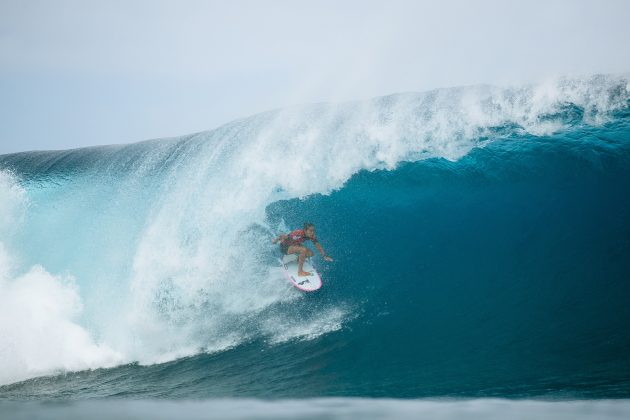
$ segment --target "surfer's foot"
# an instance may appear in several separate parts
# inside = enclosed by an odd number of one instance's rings
[[[303,271],[300,271],[298,274],[298,276],[308,276],[312,275],[312,273]]]

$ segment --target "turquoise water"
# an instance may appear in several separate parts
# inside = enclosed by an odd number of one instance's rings
[[[3,303],[1,400],[61,400],[111,397],[157,399],[376,397],[413,399],[442,398],[578,399],[627,399],[630,395],[630,282],[630,117],[626,79],[597,77],[559,83],[554,88],[526,87],[510,90],[476,87],[391,96],[360,103],[310,106],[258,115],[206,132],[180,138],[66,151],[29,152],[0,156],[4,225],[0,225]],[[318,293],[304,294],[290,287],[275,266],[278,251],[270,242],[276,233],[300,226],[306,220],[316,224],[318,237],[334,263],[314,258],[325,285]]]

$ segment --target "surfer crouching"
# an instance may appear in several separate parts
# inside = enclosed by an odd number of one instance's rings
[[[322,247],[317,240],[315,236],[315,226],[311,223],[304,223],[303,229],[298,229],[293,231],[287,235],[283,234],[272,240],[272,243],[280,242],[280,247],[283,255],[298,254],[298,276],[308,276],[313,273],[303,271],[303,265],[306,258],[314,255],[311,250],[302,245],[307,239],[311,240],[326,261],[334,261],[331,257],[326,255]]]

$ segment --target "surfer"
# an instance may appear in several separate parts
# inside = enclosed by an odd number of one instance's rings
[[[294,254],[298,254],[298,276],[308,276],[313,273],[303,271],[303,265],[306,258],[314,255],[311,250],[302,245],[307,239],[312,241],[318,250],[326,261],[333,261],[333,259],[325,253],[322,247],[317,240],[315,236],[315,226],[311,223],[304,223],[303,229],[297,229],[288,234],[289,235],[283,234],[272,240],[273,244],[280,242],[281,252],[285,255]]]

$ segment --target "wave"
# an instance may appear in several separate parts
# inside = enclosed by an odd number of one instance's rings
[[[271,347],[302,340],[321,343],[322,337],[354,327],[350,341],[366,346],[366,337],[375,332],[364,325],[378,326],[374,339],[389,342],[387,358],[411,361],[411,356],[395,348],[406,341],[391,328],[411,328],[404,319],[413,319],[432,333],[424,357],[435,356],[453,343],[453,333],[465,334],[463,308],[472,311],[475,322],[465,323],[472,332],[499,308],[509,313],[508,307],[462,305],[467,292],[482,301],[509,297],[505,302],[526,301],[520,308],[534,310],[545,301],[532,298],[525,286],[530,278],[550,279],[568,268],[565,260],[551,260],[552,270],[529,271],[527,263],[545,264],[544,257],[529,252],[528,244],[564,246],[532,227],[536,220],[512,217],[518,205],[530,214],[549,212],[556,223],[570,209],[571,199],[582,205],[589,200],[570,181],[577,168],[583,191],[594,193],[593,183],[607,181],[605,212],[591,209],[598,218],[616,207],[615,217],[625,217],[627,208],[610,177],[626,176],[629,85],[627,77],[595,76],[511,89],[477,86],[388,96],[362,102],[311,105],[269,112],[229,123],[212,131],[171,139],[64,151],[28,152],[0,156],[3,225],[1,232],[2,333],[0,383],[6,384],[38,375],[137,362],[148,366],[202,353],[215,353],[258,342]],[[338,257],[336,265],[320,265],[329,287],[313,298],[290,288],[275,267],[275,249],[270,246],[272,236],[306,220],[315,220],[325,247]],[[585,234],[601,235],[600,242],[622,240],[627,224],[622,221],[601,230],[581,229],[570,235],[576,223],[554,233],[582,243]],[[447,279],[447,291],[424,281],[418,288],[428,297],[441,296],[441,309],[405,287],[407,265],[425,279]],[[619,287],[610,289],[627,297],[617,278],[628,267],[602,259],[591,265]],[[548,206],[552,191],[535,187],[546,177],[576,194],[559,194],[561,206]],[[515,280],[497,297],[487,293],[492,270]],[[484,252],[453,253],[449,244],[470,249],[487,246],[496,268],[478,263]],[[617,340],[616,346],[601,348],[617,352],[627,347],[627,337],[617,331],[599,337]],[[493,200],[492,224],[483,218],[484,200]],[[474,285],[463,283],[466,278],[482,283],[485,294],[476,295]],[[601,315],[601,303],[611,295],[605,292],[590,310]],[[500,340],[519,340],[528,328],[517,334],[499,334]],[[529,227],[529,236],[510,227],[516,222]],[[612,253],[624,257],[628,249],[621,244]],[[462,351],[481,345],[470,338]],[[250,286],[248,272],[263,280]],[[547,286],[539,281],[534,289],[547,294]],[[491,245],[499,240],[508,245],[502,251]],[[422,307],[427,318],[410,317]],[[421,252],[425,262],[408,264]],[[537,202],[524,198],[537,191]],[[499,235],[502,228],[517,236]],[[532,347],[517,348],[511,357]],[[527,252],[524,261],[512,257]],[[612,306],[622,312],[617,298]],[[594,330],[577,328],[586,335]],[[499,360],[507,367],[510,357]]]

